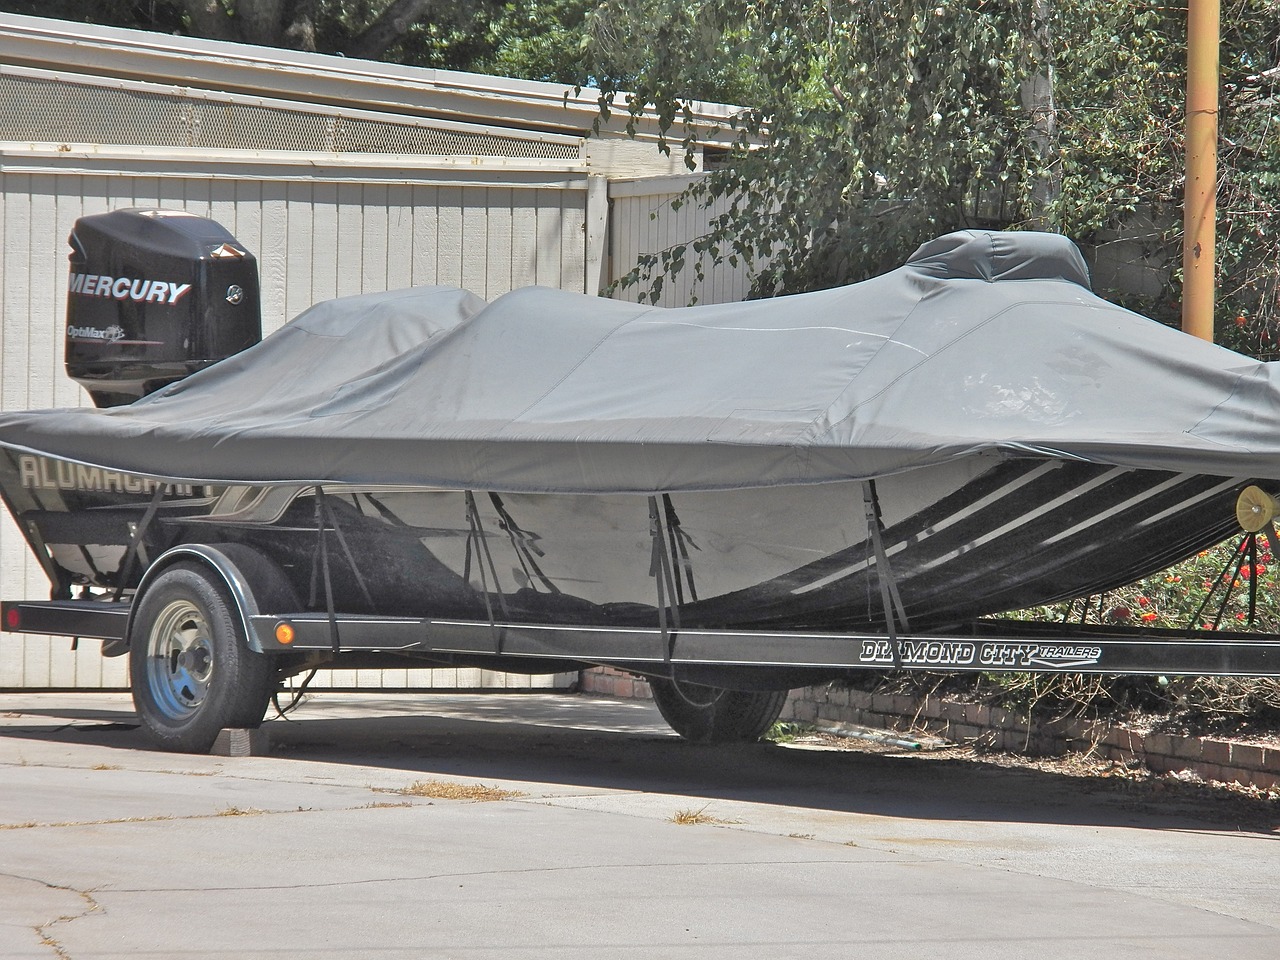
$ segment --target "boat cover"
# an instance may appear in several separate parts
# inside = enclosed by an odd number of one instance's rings
[[[105,468],[189,482],[404,484],[514,492],[650,492],[802,484],[881,476],[976,453],[1021,457],[1051,457],[1210,475],[1280,479],[1280,390],[1276,367],[1204,342],[1100,299],[1090,291],[1085,262],[1070,240],[1051,234],[965,231],[925,243],[903,267],[860,284],[760,301],[669,309],[538,288],[519,289],[488,304],[462,291],[438,287],[338,299],[315,306],[260,344],[128,406],[8,413],[0,417],[0,444]]]

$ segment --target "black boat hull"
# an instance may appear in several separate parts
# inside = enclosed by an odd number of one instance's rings
[[[866,507],[869,487],[858,482],[646,496],[490,493],[416,488],[324,485],[322,498],[312,486],[206,487],[160,483],[4,448],[0,455],[0,490],[61,597],[80,587],[126,592],[136,587],[150,560],[179,543],[238,543],[253,548],[281,568],[304,608],[319,609],[327,604],[320,564],[329,565],[333,606],[340,612],[564,625],[649,626],[667,618],[686,627],[848,630],[884,627],[882,578],[896,588],[911,627],[932,627],[1111,589],[1168,566],[1227,537],[1236,527],[1233,504],[1246,479],[1123,469],[1079,462],[975,456],[880,479],[871,489],[881,517],[883,560],[878,563]]]

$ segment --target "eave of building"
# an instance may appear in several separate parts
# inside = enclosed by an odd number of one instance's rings
[[[399,65],[336,56],[0,13],[0,62],[47,69],[72,66],[79,73],[256,95],[267,93],[274,98],[384,112],[587,137],[599,113],[598,91],[589,87],[578,91],[560,84]],[[728,145],[738,137],[731,123],[742,108],[722,104],[694,103],[693,114],[702,143]],[[626,106],[620,97],[614,103],[613,121],[602,125],[601,136],[625,136]],[[652,115],[636,123],[636,139],[657,141],[660,129]]]

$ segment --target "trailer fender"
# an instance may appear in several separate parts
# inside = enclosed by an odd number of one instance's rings
[[[149,567],[138,588],[135,597],[142,598],[150,585],[163,571],[179,561],[194,561],[207,568],[219,578],[226,587],[234,605],[250,649],[257,653],[265,652],[251,627],[251,618],[265,611],[284,611],[300,609],[300,603],[292,586],[279,566],[257,550],[241,544],[226,543],[222,544],[186,544],[174,547],[164,553]],[[125,637],[131,637],[135,610],[138,605],[136,601],[131,607],[125,629]]]

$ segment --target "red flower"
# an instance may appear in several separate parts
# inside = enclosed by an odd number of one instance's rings
[[[1140,595],[1136,598],[1137,602],[1140,606],[1144,607],[1148,606],[1150,602],[1148,597]]]
[[[1156,612],[1146,612],[1141,615],[1141,619],[1148,622],[1157,619],[1158,615]]]
[[[1239,612],[1234,615],[1237,620],[1242,620],[1246,619],[1246,614],[1243,612]]]
[[[1259,564],[1253,567],[1254,573],[1259,576],[1263,575],[1267,572],[1267,568],[1264,564]]]
[[[1237,315],[1235,318],[1235,325],[1238,327],[1242,327],[1246,325],[1247,321],[1246,316],[1242,315]]]

